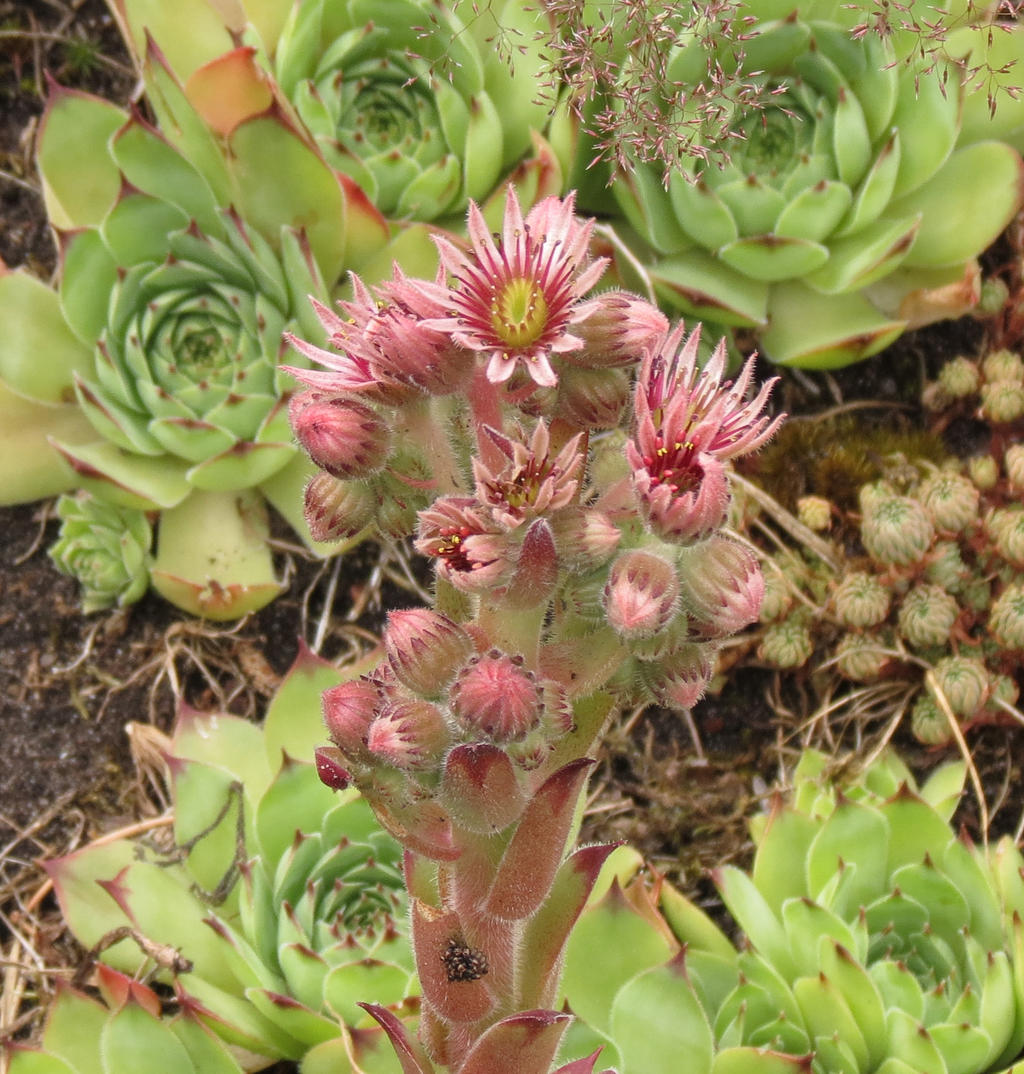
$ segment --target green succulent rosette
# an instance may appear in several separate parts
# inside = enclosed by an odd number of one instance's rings
[[[227,714],[182,710],[167,756],[174,813],[173,846],[160,846],[138,839],[99,843],[48,864],[66,922],[84,947],[99,950],[103,964],[130,975],[154,966],[147,957],[155,949],[174,952],[175,965],[160,967],[158,977],[174,987],[179,1006],[224,1041],[248,1070],[280,1059],[304,1060],[304,1070],[365,1071],[375,1074],[391,1071],[390,1045],[357,1003],[373,1001],[404,1015],[417,981],[407,934],[400,846],[381,830],[366,802],[352,791],[336,795],[319,781],[314,765],[292,759],[310,754],[320,735],[319,694],[345,676],[304,649],[271,702],[264,727]]]
[[[62,496],[57,502],[57,514],[62,519],[59,537],[49,553],[59,570],[79,580],[82,588],[82,608],[86,614],[114,606],[124,606],[139,600],[149,586],[150,549],[152,537],[151,528],[144,512],[129,508],[124,508],[102,501],[84,491],[74,496]]]
[[[202,0],[186,0],[172,9],[156,10],[145,0],[116,0],[114,7],[127,40],[141,57],[147,50],[147,36],[157,44],[204,114],[215,118],[222,109],[224,78],[238,40],[253,50],[261,72],[247,91],[259,98],[259,78],[271,86],[281,108],[303,126],[331,167],[341,176],[353,207],[365,204],[395,223],[426,222],[461,216],[470,198],[483,203],[512,172],[534,198],[540,183],[548,193],[558,193],[561,171],[543,136],[549,122],[549,109],[535,99],[543,67],[542,44],[550,25],[540,10],[509,0],[483,11],[466,2],[435,4],[422,0],[391,0],[386,5],[369,0],[244,0],[236,6],[237,19],[219,22]]]
[[[713,875],[726,906],[745,938],[738,951],[711,919],[667,884],[614,883],[588,907],[569,943],[565,978],[566,1000],[583,1021],[569,1038],[582,1050],[604,1039],[616,1050],[622,1072],[675,1073],[683,1053],[689,1070],[767,1074],[882,1071],[891,1074],[1001,1071],[1011,1066],[1024,1048],[1024,957],[1020,913],[1024,901],[1020,854],[1008,839],[993,849],[974,847],[955,835],[949,820],[962,794],[965,765],[943,765],[920,788],[898,758],[889,753],[856,774],[832,781],[827,756],[808,750],[798,764],[790,791],[751,825],[757,849],[751,872],[727,865]]]
[[[196,615],[230,619],[264,605],[280,591],[267,541],[266,503],[273,503],[316,550],[301,514],[302,490],[311,470],[292,442],[285,407],[294,382],[277,370],[282,331],[319,332],[307,295],[328,298],[325,281],[337,278],[344,255],[344,196],[336,175],[293,126],[252,117],[235,125],[233,139],[218,142],[169,72],[153,58],[151,75],[174,127],[190,132],[179,151],[158,129],[100,99],[54,87],[41,126],[38,160],[50,217],[57,230],[61,255],[59,284],[54,290],[24,271],[0,272],[0,309],[8,329],[0,343],[0,408],[10,411],[0,466],[0,500],[12,503],[82,487],[111,504],[159,515],[151,582],[164,596]],[[295,192],[266,200],[276,189],[276,166],[262,166],[264,179],[254,180],[255,161],[244,140],[263,130],[267,146],[294,165]]]
[[[727,79],[737,79],[760,94],[758,107],[717,98],[732,133],[724,165],[689,158],[663,178],[663,165],[640,162],[617,176],[612,190],[624,215],[653,251],[649,270],[660,299],[685,313],[756,331],[762,351],[775,362],[814,368],[838,367],[877,352],[910,326],[969,311],[980,297],[977,257],[1005,228],[1021,204],[1023,166],[1018,151],[976,123],[960,143],[965,91],[959,66],[937,50],[920,59],[902,35],[851,34],[853,24],[871,20],[869,7],[821,0],[806,6],[741,4],[733,17],[744,22],[742,42],[724,34],[713,59]],[[699,85],[709,65],[704,38],[683,33],[668,62],[668,79],[683,87]],[[665,121],[699,126],[699,93]],[[623,78],[637,77],[626,62]],[[706,146],[713,157],[723,146]]]
[[[61,984],[49,1009],[40,1049],[10,1044],[0,1054],[0,1058],[6,1058],[8,1074],[134,1074],[141,1069],[152,1068],[154,1057],[159,1056],[161,1074],[242,1074],[243,1068],[229,1050],[203,1025],[195,1013],[187,1010],[171,1018],[161,1018],[161,997],[147,985],[102,965],[95,976],[100,1000]]]

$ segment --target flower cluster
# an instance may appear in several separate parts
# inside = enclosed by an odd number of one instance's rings
[[[510,189],[501,233],[492,238],[477,207],[471,204],[466,247],[439,236],[439,270],[427,280],[396,274],[372,291],[357,279],[340,315],[318,305],[330,350],[291,338],[300,354],[325,368],[291,370],[305,388],[290,404],[295,436],[321,471],[307,487],[310,526],[344,534],[372,526],[385,535],[407,534],[435,567],[435,607],[391,612],[383,638],[385,656],[376,668],[323,694],[324,718],[332,744],[316,751],[320,778],[331,788],[358,787],[386,829],[406,846],[415,953],[424,997],[416,1045],[398,1020],[378,1006],[370,1008],[401,1051],[423,1049],[417,1070],[501,1067],[527,1016],[547,1060],[529,1068],[545,1072],[565,1023],[553,1013],[564,943],[608,847],[566,851],[590,762],[586,754],[613,710],[650,701],[682,711],[694,706],[708,684],[722,639],[756,619],[764,585],[754,552],[722,529],[729,501],[728,462],[766,442],[780,422],[765,415],[771,382],[752,392],[753,366],[748,362],[734,383],[724,382],[726,354],[721,345],[701,371],[699,332],[670,326],[653,306],[624,291],[592,293],[605,265],[588,257],[591,224],[575,219],[573,197],[544,199],[525,215]]]

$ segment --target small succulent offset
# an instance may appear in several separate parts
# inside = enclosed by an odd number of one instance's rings
[[[629,223],[654,250],[648,269],[660,299],[683,312],[753,331],[771,361],[811,368],[831,368],[862,359],[886,346],[907,328],[971,310],[980,300],[980,276],[975,258],[1003,231],[1021,204],[1024,167],[1017,150],[977,120],[962,132],[964,97],[984,96],[973,83],[963,86],[962,65],[937,49],[915,48],[906,31],[917,18],[931,26],[937,17],[914,2],[900,9],[903,25],[888,33],[853,32],[854,25],[872,23],[873,5],[825,0],[807,5],[736,3],[728,17],[743,28],[742,35],[700,35],[691,27],[681,30],[665,66],[666,81],[680,89],[661,106],[683,130],[712,105],[733,137],[726,143],[691,147],[691,155],[665,173],[664,164],[638,159],[615,176],[613,191]],[[706,93],[695,92],[710,69],[738,92],[706,102]],[[984,48],[984,34],[963,45]],[[636,77],[627,61],[621,77]],[[716,49],[712,66],[706,49]]]
[[[76,496],[61,496],[57,504],[57,513],[62,522],[59,540],[50,548],[50,555],[59,570],[76,578],[82,586],[82,609],[85,613],[133,603],[143,595],[149,586],[151,527],[144,512],[111,504],[80,490]]]
[[[963,764],[942,766],[920,789],[895,755],[886,755],[860,772],[832,779],[828,757],[808,750],[794,772],[792,789],[752,824],[757,850],[750,873],[726,865],[713,874],[726,907],[745,936],[739,952],[703,912],[661,881],[651,890],[634,880],[623,889],[614,881],[605,896],[585,911],[567,954],[566,1000],[589,1030],[589,1041],[606,1039],[619,1056],[621,1073],[674,1074],[681,1053],[695,1071],[791,1072],[958,1071],[969,1074],[1006,1069],[1020,1056],[1024,1043],[1020,855],[1009,838],[993,848],[976,848],[956,836],[948,821],[963,791]],[[651,1010],[657,1011],[657,1029],[651,1029]]]
[[[319,733],[316,700],[320,690],[343,679],[342,672],[304,650],[272,700],[263,729],[236,716],[182,710],[167,757],[174,810],[174,845],[162,849],[138,839],[99,843],[47,864],[66,920],[78,940],[102,959],[101,982],[109,967],[133,975],[148,969],[173,988],[183,1019],[200,1023],[225,1042],[245,1069],[257,1069],[281,1058],[306,1061],[311,1069],[350,1070],[348,1063],[375,1062],[390,1052],[385,1039],[356,1004],[368,999],[400,1012],[416,988],[406,924],[399,847],[380,828],[365,802],[351,791],[337,799],[320,783],[314,765],[292,759],[310,752]]]
[[[338,537],[371,524],[384,534],[407,534],[436,567],[434,607],[391,611],[383,637],[385,657],[373,671],[324,693],[324,716],[332,744],[316,751],[321,777],[329,787],[358,787],[384,827],[402,843],[422,1001],[417,1033],[380,1005],[366,1005],[393,1041],[405,1074],[479,1074],[495,1070],[549,1074],[570,1017],[557,1009],[562,949],[610,847],[573,848],[591,749],[606,721],[623,705],[652,701],[680,711],[690,709],[708,685],[720,640],[755,619],[764,584],[753,552],[722,530],[730,500],[728,462],[768,440],[780,421],[764,414],[772,383],[753,391],[750,362],[734,383],[723,383],[725,348],[720,345],[703,371],[697,361],[699,333],[671,327],[650,304],[619,290],[589,295],[605,265],[587,258],[591,224],[575,219],[573,197],[543,199],[525,214],[510,188],[501,232],[492,237],[476,204],[469,207],[469,244],[438,237],[440,269],[433,279],[413,279],[400,272],[372,291],[357,279],[341,314],[318,306],[331,349],[292,339],[301,355],[327,368],[290,370],[306,388],[290,405],[296,437],[322,471],[307,487],[307,513],[315,534]],[[594,1054],[558,1068],[564,1074],[590,1074]]]
[[[1021,571],[1024,567],[1024,520],[1019,503],[1020,478],[1015,430],[1024,416],[1006,408],[1016,382],[1024,386],[1024,363],[1012,352],[996,351],[979,364],[960,357],[947,364],[926,394],[931,406],[943,414],[940,423],[969,410],[992,424],[990,451],[963,464],[952,458],[940,466],[922,460],[911,466],[904,457],[889,458],[887,476],[861,487],[858,532],[864,556],[840,556],[834,568],[815,556],[773,555],[770,562],[771,589],[783,597],[762,603],[759,657],[773,667],[794,668],[807,665],[816,649],[827,651],[822,670],[857,684],[904,681],[916,696],[910,715],[912,731],[922,742],[938,745],[952,740],[961,727],[1013,717],[1020,690],[1020,654],[1024,641]],[[1016,370],[1020,381],[998,379]],[[805,601],[793,600],[794,590],[803,594]]]

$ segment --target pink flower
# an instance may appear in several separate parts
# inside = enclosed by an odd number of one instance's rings
[[[419,513],[419,534],[414,544],[421,554],[434,558],[437,573],[459,590],[469,592],[498,589],[507,584],[513,573],[515,562],[508,539],[495,531],[486,511],[474,499],[465,497],[441,497]]]
[[[608,259],[585,263],[593,221],[582,223],[575,218],[573,194],[563,199],[548,197],[536,205],[524,219],[515,190],[509,187],[500,242],[494,242],[479,208],[471,201],[467,215],[471,252],[465,253],[443,237],[435,237],[442,264],[456,282],[449,295],[450,315],[422,322],[429,328],[448,331],[459,345],[490,356],[486,374],[493,383],[506,382],[520,365],[538,386],[553,386],[558,378],[550,363],[550,356],[580,350],[584,342],[569,329],[588,315],[590,304],[580,301],[601,277]]]
[[[729,501],[724,462],[759,447],[775,433],[784,416],[770,419],[762,414],[775,380],[766,382],[753,400],[745,400],[753,371],[753,358],[747,361],[736,383],[721,384],[727,354],[722,340],[703,371],[697,366],[699,327],[684,340],[684,325],[680,322],[644,359],[635,392],[636,425],[633,437],[625,446],[634,488],[644,515],[655,532],[668,540],[684,541],[703,538],[723,522]]]
[[[500,469],[489,468],[478,456],[472,460],[477,501],[491,508],[493,517],[503,528],[514,529],[525,520],[547,514],[567,505],[575,499],[583,472],[584,456],[581,450],[581,434],[572,437],[553,459],[549,454],[550,440],[548,427],[539,420],[528,443],[525,438],[514,440],[489,426],[484,430],[506,461]]]

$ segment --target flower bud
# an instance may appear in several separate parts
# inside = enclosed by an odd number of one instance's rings
[[[922,692],[917,699],[911,713],[911,731],[922,744],[934,746],[945,745],[954,738],[948,719],[930,694]]]
[[[924,583],[917,585],[909,591],[902,601],[898,615],[898,625],[900,633],[914,648],[921,649],[944,645],[948,642],[950,633],[959,613],[959,609],[954,598],[936,586]]]
[[[808,625],[804,617],[800,615],[796,615],[770,626],[765,631],[758,649],[758,658],[774,668],[798,668],[809,660],[813,652],[813,643]]]
[[[805,496],[799,498],[797,502],[797,517],[800,522],[813,531],[822,532],[828,529],[831,523],[832,505],[826,498],[815,496]]]
[[[382,467],[390,450],[388,430],[383,420],[369,407],[343,396],[327,396],[315,391],[307,391],[294,396],[289,406],[290,420],[297,439],[315,464],[338,478],[364,478]]]
[[[936,529],[957,534],[976,519],[980,495],[978,489],[966,476],[948,471],[935,471],[924,480],[917,492],[917,497],[924,506]]]
[[[1024,444],[1013,444],[1006,448],[1003,461],[1010,486],[1015,492],[1021,492],[1024,488]]]
[[[1024,416],[1024,383],[1017,381],[1002,380],[987,383],[981,387],[981,396],[980,413],[983,418],[995,423],[1011,423]]]
[[[986,380],[990,382],[1019,382],[1024,381],[1024,362],[1018,354],[1005,348],[990,352],[982,361],[982,370]]]
[[[676,712],[687,712],[700,700],[713,676],[715,647],[711,644],[691,642],[675,649],[661,661],[642,665],[641,677],[657,703]]]
[[[874,503],[864,515],[861,530],[861,539],[869,555],[879,564],[907,566],[919,562],[926,554],[934,537],[933,525],[923,506],[915,500],[904,496],[892,496]]]
[[[364,676],[340,684],[325,691],[321,698],[324,721],[331,739],[348,757],[364,757],[366,752],[366,738],[369,727],[382,703],[381,691],[377,683]]]
[[[390,612],[383,640],[388,659],[397,679],[411,691],[424,697],[433,698],[440,696],[457,671],[474,652],[473,640],[463,628],[442,614],[423,608],[416,608]]]
[[[945,363],[941,368],[938,375],[939,384],[949,397],[954,399],[966,397],[977,392],[980,384],[980,373],[976,364],[965,357],[960,356]]]
[[[598,510],[571,505],[553,513],[549,519],[561,566],[570,572],[586,573],[599,567],[610,559],[621,539],[621,532],[612,522],[608,515]]]
[[[962,590],[970,575],[969,569],[963,559],[959,545],[953,541],[937,541],[929,555],[924,575],[926,581],[936,585],[954,595]]]
[[[691,628],[706,638],[724,638],[757,620],[764,591],[764,579],[755,555],[744,545],[730,538],[717,534],[700,544],[681,550],[679,580],[683,606],[691,621]]]
[[[620,554],[613,563],[604,592],[604,605],[607,622],[621,636],[628,639],[648,638],[662,630],[674,616],[678,604],[679,586],[675,567],[661,556],[640,550],[630,550]]]
[[[840,641],[835,654],[836,659],[835,664],[837,671],[846,678],[856,682],[869,682],[877,679],[889,664],[892,658],[884,652],[882,639],[874,635],[855,633],[848,633]]]
[[[443,714],[437,706],[428,701],[416,698],[401,698],[387,703],[370,725],[367,735],[367,746],[371,752],[393,766],[405,770],[417,771],[431,768],[439,761],[450,742],[450,734]]]
[[[1024,584],[1016,583],[1008,586],[992,605],[987,629],[999,643],[1007,649],[1018,650],[1024,649]]]
[[[620,369],[589,369],[567,368],[560,375],[554,411],[560,419],[579,429],[611,429],[618,426],[631,395],[631,384],[627,373]]]
[[[328,542],[355,536],[373,521],[377,502],[375,494],[366,483],[359,481],[343,481],[324,471],[319,471],[307,483],[304,496],[304,515],[313,540]]]
[[[1009,563],[1017,567],[1024,567],[1024,508],[1017,506],[1009,508],[1001,508],[993,511],[986,521],[986,530],[994,542],[995,548],[999,555]]]
[[[522,657],[506,655],[495,648],[484,654],[473,658],[457,675],[449,693],[452,709],[460,724],[469,734],[483,733],[495,742],[505,742],[520,739],[540,723],[543,712],[543,692],[532,672],[524,668]]]
[[[999,469],[995,459],[988,455],[980,455],[970,458],[967,463],[968,474],[977,487],[983,491],[991,490],[999,480]]]
[[[581,350],[567,352],[561,357],[565,363],[595,368],[606,368],[636,364],[646,350],[654,346],[669,329],[667,317],[648,301],[628,292],[611,290],[599,294],[588,304],[590,311],[587,316],[573,326],[573,334],[585,342]]]
[[[955,715],[969,720],[987,700],[990,688],[988,673],[982,660],[964,656],[949,656],[937,661],[933,670],[935,685],[942,692]]]
[[[833,598],[838,619],[846,626],[858,628],[870,627],[878,624],[885,620],[889,613],[891,597],[890,592],[876,576],[865,572],[854,572],[843,578],[836,590]]]

